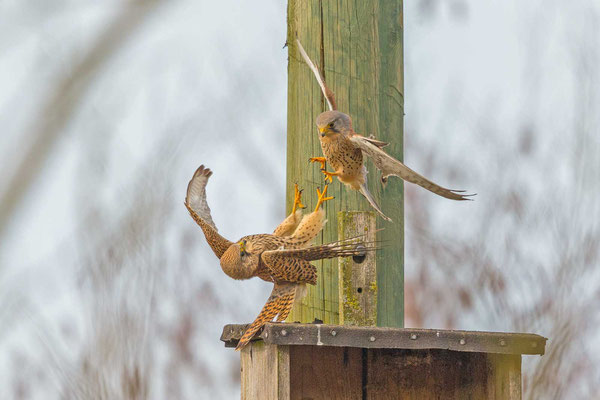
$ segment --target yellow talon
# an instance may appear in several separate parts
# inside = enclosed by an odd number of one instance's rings
[[[332,177],[335,176],[340,175],[336,172],[329,172],[324,169],[321,169],[321,171],[325,176],[325,182],[329,181],[329,183],[332,183]]]
[[[309,157],[309,162],[313,163],[315,162],[319,162],[321,165],[321,169],[325,169],[326,162],[326,158],[324,157],[311,157],[310,159]]]
[[[306,206],[302,204],[301,200],[302,190],[299,190],[298,186],[299,185],[295,184],[295,197],[292,212],[293,215],[298,208],[302,209],[307,207]]]
[[[315,189],[317,190],[318,200],[317,204],[315,208],[315,212],[318,211],[319,207],[326,201],[331,200],[335,197],[332,196],[328,197],[326,197],[328,186],[329,185],[325,185],[323,192],[320,192],[319,188]]]

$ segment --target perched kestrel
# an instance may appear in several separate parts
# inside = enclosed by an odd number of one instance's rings
[[[261,312],[245,331],[236,348],[238,350],[245,346],[264,324],[273,320],[282,321],[287,317],[295,301],[303,297],[306,284],[315,285],[317,280],[317,269],[308,261],[347,256],[364,255],[365,251],[376,250],[368,242],[359,248],[357,238],[339,241],[319,246],[309,246],[313,240],[322,229],[326,221],[322,203],[333,198],[327,196],[327,185],[321,193],[317,188],[318,201],[314,211],[302,217],[301,191],[295,185],[295,200],[292,212],[275,230],[272,234],[259,234],[246,236],[234,243],[222,237],[214,224],[206,198],[206,185],[213,172],[202,165],[195,172],[188,186],[185,204],[192,217],[202,229],[209,245],[220,261],[222,270],[230,277],[236,279],[246,279],[257,277],[274,284],[273,290]]]
[[[388,143],[360,135],[353,130],[350,116],[337,110],[334,94],[326,85],[317,67],[310,59],[298,39],[297,41],[298,47],[305,61],[314,74],[324,95],[330,110],[322,113],[317,117],[316,122],[319,132],[319,138],[324,157],[311,157],[310,162],[319,162],[326,181],[332,182],[332,177],[336,176],[338,180],[362,194],[376,211],[386,220],[391,221],[382,211],[369,191],[367,185],[367,170],[363,163],[363,155],[371,157],[375,165],[382,173],[382,183],[386,182],[388,176],[397,176],[404,180],[418,185],[434,193],[446,198],[456,200],[469,200],[470,194],[461,194],[465,191],[444,188],[427,179],[414,171],[382,150]],[[327,172],[326,167],[326,161],[334,168],[334,172]]]

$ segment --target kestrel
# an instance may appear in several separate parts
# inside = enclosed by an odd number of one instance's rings
[[[246,279],[257,277],[274,284],[271,294],[257,318],[251,323],[238,343],[236,351],[244,347],[264,324],[273,320],[282,321],[288,316],[295,300],[303,298],[306,284],[315,285],[317,280],[317,269],[309,261],[346,256],[364,255],[365,251],[376,250],[368,242],[357,248],[358,238],[343,240],[319,246],[309,246],[313,240],[322,229],[325,223],[325,212],[320,205],[334,197],[327,197],[327,185],[321,193],[317,188],[318,201],[314,211],[302,217],[301,191],[295,185],[295,200],[292,212],[275,230],[272,234],[260,234],[245,236],[234,243],[222,237],[214,224],[206,198],[206,184],[212,174],[211,170],[201,165],[194,174],[188,186],[185,204],[192,217],[202,229],[209,245],[219,259],[222,270],[230,277],[236,279]]]
[[[391,221],[382,211],[369,191],[367,185],[367,170],[363,163],[363,156],[371,157],[375,165],[382,173],[381,179],[383,183],[387,182],[387,177],[393,175],[409,182],[414,183],[440,196],[454,200],[469,200],[470,194],[461,194],[465,191],[447,189],[436,184],[411,169],[382,150],[388,143],[360,135],[353,130],[350,116],[337,110],[333,92],[327,87],[318,69],[308,56],[298,39],[297,41],[298,47],[305,61],[314,74],[324,95],[330,110],[322,113],[317,117],[316,122],[319,132],[319,138],[324,157],[311,157],[309,162],[317,162],[321,164],[321,170],[325,176],[325,181],[332,182],[332,177],[336,176],[338,180],[351,188],[360,192],[377,212],[386,220]],[[327,162],[334,168],[334,172],[328,172],[325,167]]]

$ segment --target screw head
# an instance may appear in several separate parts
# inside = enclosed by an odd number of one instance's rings
[[[374,342],[376,340],[374,336],[372,336],[368,339],[372,342]]]
[[[459,343],[462,345],[465,345],[466,343],[465,339],[460,339]]]
[[[411,340],[415,340],[417,339],[417,335],[415,334],[411,334],[410,338]]]
[[[336,336],[337,334],[338,333],[334,330],[331,331],[331,336]]]
[[[287,334],[287,332],[284,328],[281,332],[282,337],[283,336],[286,336]]]
[[[500,346],[506,346],[506,344],[505,340],[501,339],[499,342]]]

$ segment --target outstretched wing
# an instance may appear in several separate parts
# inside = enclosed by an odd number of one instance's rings
[[[363,236],[350,238],[326,244],[301,248],[285,249],[272,250],[263,252],[262,257],[269,257],[275,259],[297,259],[305,261],[310,261],[340,257],[359,256],[364,256],[366,252],[377,250],[376,243],[370,242],[365,242],[362,240]]]
[[[209,207],[206,200],[206,185],[209,179],[212,174],[211,170],[201,165],[195,172],[188,185],[185,204],[192,217],[202,229],[209,245],[219,259],[232,243],[218,234],[218,231],[212,219]]]
[[[461,194],[465,191],[448,189],[440,186],[431,181],[412,170],[402,163],[386,153],[378,146],[372,143],[372,140],[361,135],[355,134],[348,137],[358,149],[359,148],[372,159],[375,165],[382,172],[382,180],[385,180],[389,175],[397,176],[404,180],[418,185],[434,193],[446,198],[456,200],[472,200],[467,197],[475,195],[473,194]]]
[[[329,107],[329,110],[336,110],[337,106],[335,100],[334,94],[326,85],[324,80],[315,64],[312,61],[307,54],[298,38],[296,41],[302,56],[305,61],[314,74],[324,95]]]
[[[185,202],[186,205],[190,208],[202,219],[211,226],[216,231],[218,231],[211,217],[211,212],[206,199],[206,186],[211,175],[212,177],[212,172],[209,168],[205,168],[202,164],[195,172],[187,187],[187,192]]]
[[[275,283],[272,292],[257,318],[248,326],[236,347],[236,350],[239,350],[248,344],[257,331],[267,323],[272,321],[276,316],[280,316],[279,320],[283,320],[288,314],[293,304],[296,289],[298,285],[289,283]]]
[[[275,281],[281,281],[316,284],[317,276],[316,267],[311,264],[307,261],[297,257],[291,257],[284,255],[282,255],[280,250],[272,250],[270,251],[266,251],[261,254],[261,259],[269,270]]]

